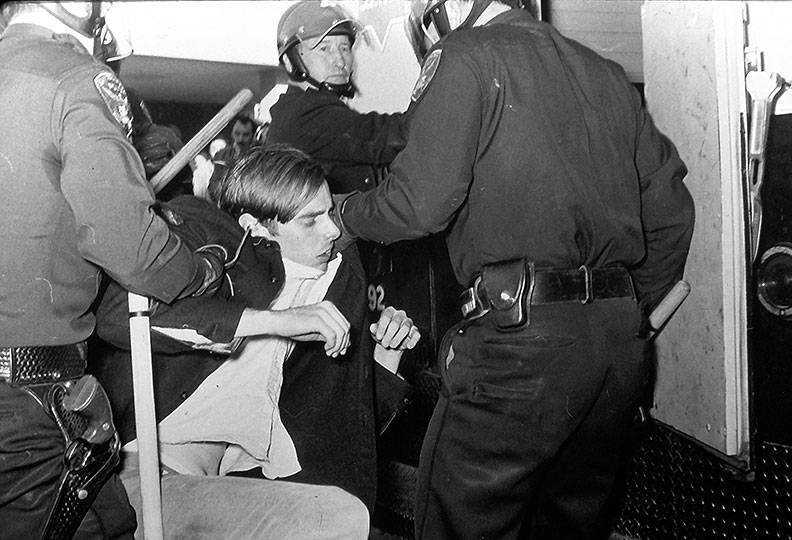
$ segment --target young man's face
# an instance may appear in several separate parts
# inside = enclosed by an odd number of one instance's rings
[[[327,267],[335,240],[340,236],[340,232],[330,216],[333,202],[328,186],[325,182],[322,187],[314,198],[300,210],[294,218],[286,223],[276,223],[268,228],[270,237],[279,244],[283,257],[300,264],[324,271]]]
[[[244,151],[249,147],[252,141],[253,133],[253,128],[252,124],[236,121],[232,128],[232,139],[235,146]]]
[[[320,82],[327,82],[333,84],[346,84],[350,79],[353,61],[350,39],[345,35],[327,35],[317,46],[318,38],[309,39],[299,44],[301,57],[310,76]]]

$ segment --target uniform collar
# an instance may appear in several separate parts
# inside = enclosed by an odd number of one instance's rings
[[[309,96],[313,99],[319,97],[324,99],[329,102],[336,102],[340,101],[343,102],[342,98],[332,93],[326,92],[322,92],[311,86],[304,89],[297,86],[289,85],[284,95],[293,96],[298,96],[300,97]]]
[[[65,34],[56,33],[46,27],[29,23],[13,23],[6,28],[0,39],[39,39],[52,40],[70,45],[74,49],[79,52],[87,54],[89,53],[83,44],[75,37],[70,34]]]
[[[21,37],[37,37],[49,39],[53,38],[54,34],[52,30],[46,27],[28,23],[13,23],[8,26],[2,35],[2,39]]]
[[[525,9],[513,8],[497,15],[482,26],[489,26],[497,24],[508,24],[514,21],[528,19],[534,20],[534,17]]]

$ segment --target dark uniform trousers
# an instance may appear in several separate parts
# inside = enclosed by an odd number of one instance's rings
[[[65,443],[61,430],[32,396],[23,390],[0,381],[0,540],[17,540],[38,538],[41,534],[55,498],[64,464]],[[132,538],[136,524],[134,511],[130,505],[125,491],[117,475],[112,475],[103,486],[75,535],[74,539],[99,539]]]
[[[500,331],[494,326],[491,314],[455,325],[445,336],[440,358],[444,387],[423,443],[416,509],[416,531],[419,539],[539,539],[592,538],[602,533],[598,519],[610,493],[627,429],[652,383],[651,359],[645,339],[639,338],[640,312],[633,298],[611,298],[585,304],[570,302],[531,306],[530,324],[515,331]]]

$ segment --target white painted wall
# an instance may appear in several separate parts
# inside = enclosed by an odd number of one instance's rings
[[[564,35],[593,49],[603,56],[619,63],[625,70],[631,81],[638,83],[643,82],[641,22],[641,0],[546,0],[546,5],[543,13],[545,18]]]
[[[134,86],[147,90],[152,94],[170,94],[180,101],[199,101],[209,96],[210,101],[222,103],[243,86],[254,91],[257,100],[265,96],[276,81],[273,74],[278,66],[276,35],[278,19],[294,1],[268,0],[226,1],[130,1],[114,3],[108,18],[112,28],[133,42],[135,55],[127,61],[126,71]],[[343,6],[358,22],[361,32],[355,46],[356,66],[354,76],[359,92],[349,105],[360,111],[396,112],[405,110],[419,69],[403,28],[410,4],[408,0],[343,0],[335,3]],[[199,87],[217,86],[213,91]]]
[[[276,29],[280,15],[294,2],[288,1],[232,1],[228,0],[176,1],[154,1],[126,0],[113,4],[108,16],[108,21],[113,28],[126,26],[136,54],[140,55],[257,65],[277,66]]]

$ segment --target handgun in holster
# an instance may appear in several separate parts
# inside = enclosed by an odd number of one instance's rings
[[[72,538],[84,517],[88,512],[96,496],[119,462],[120,442],[113,423],[109,399],[96,378],[91,375],[84,375],[79,380],[53,385],[45,398],[46,404],[63,434],[66,442],[66,449],[64,457],[64,469],[61,475],[58,488],[41,538],[49,540],[63,540]]]

